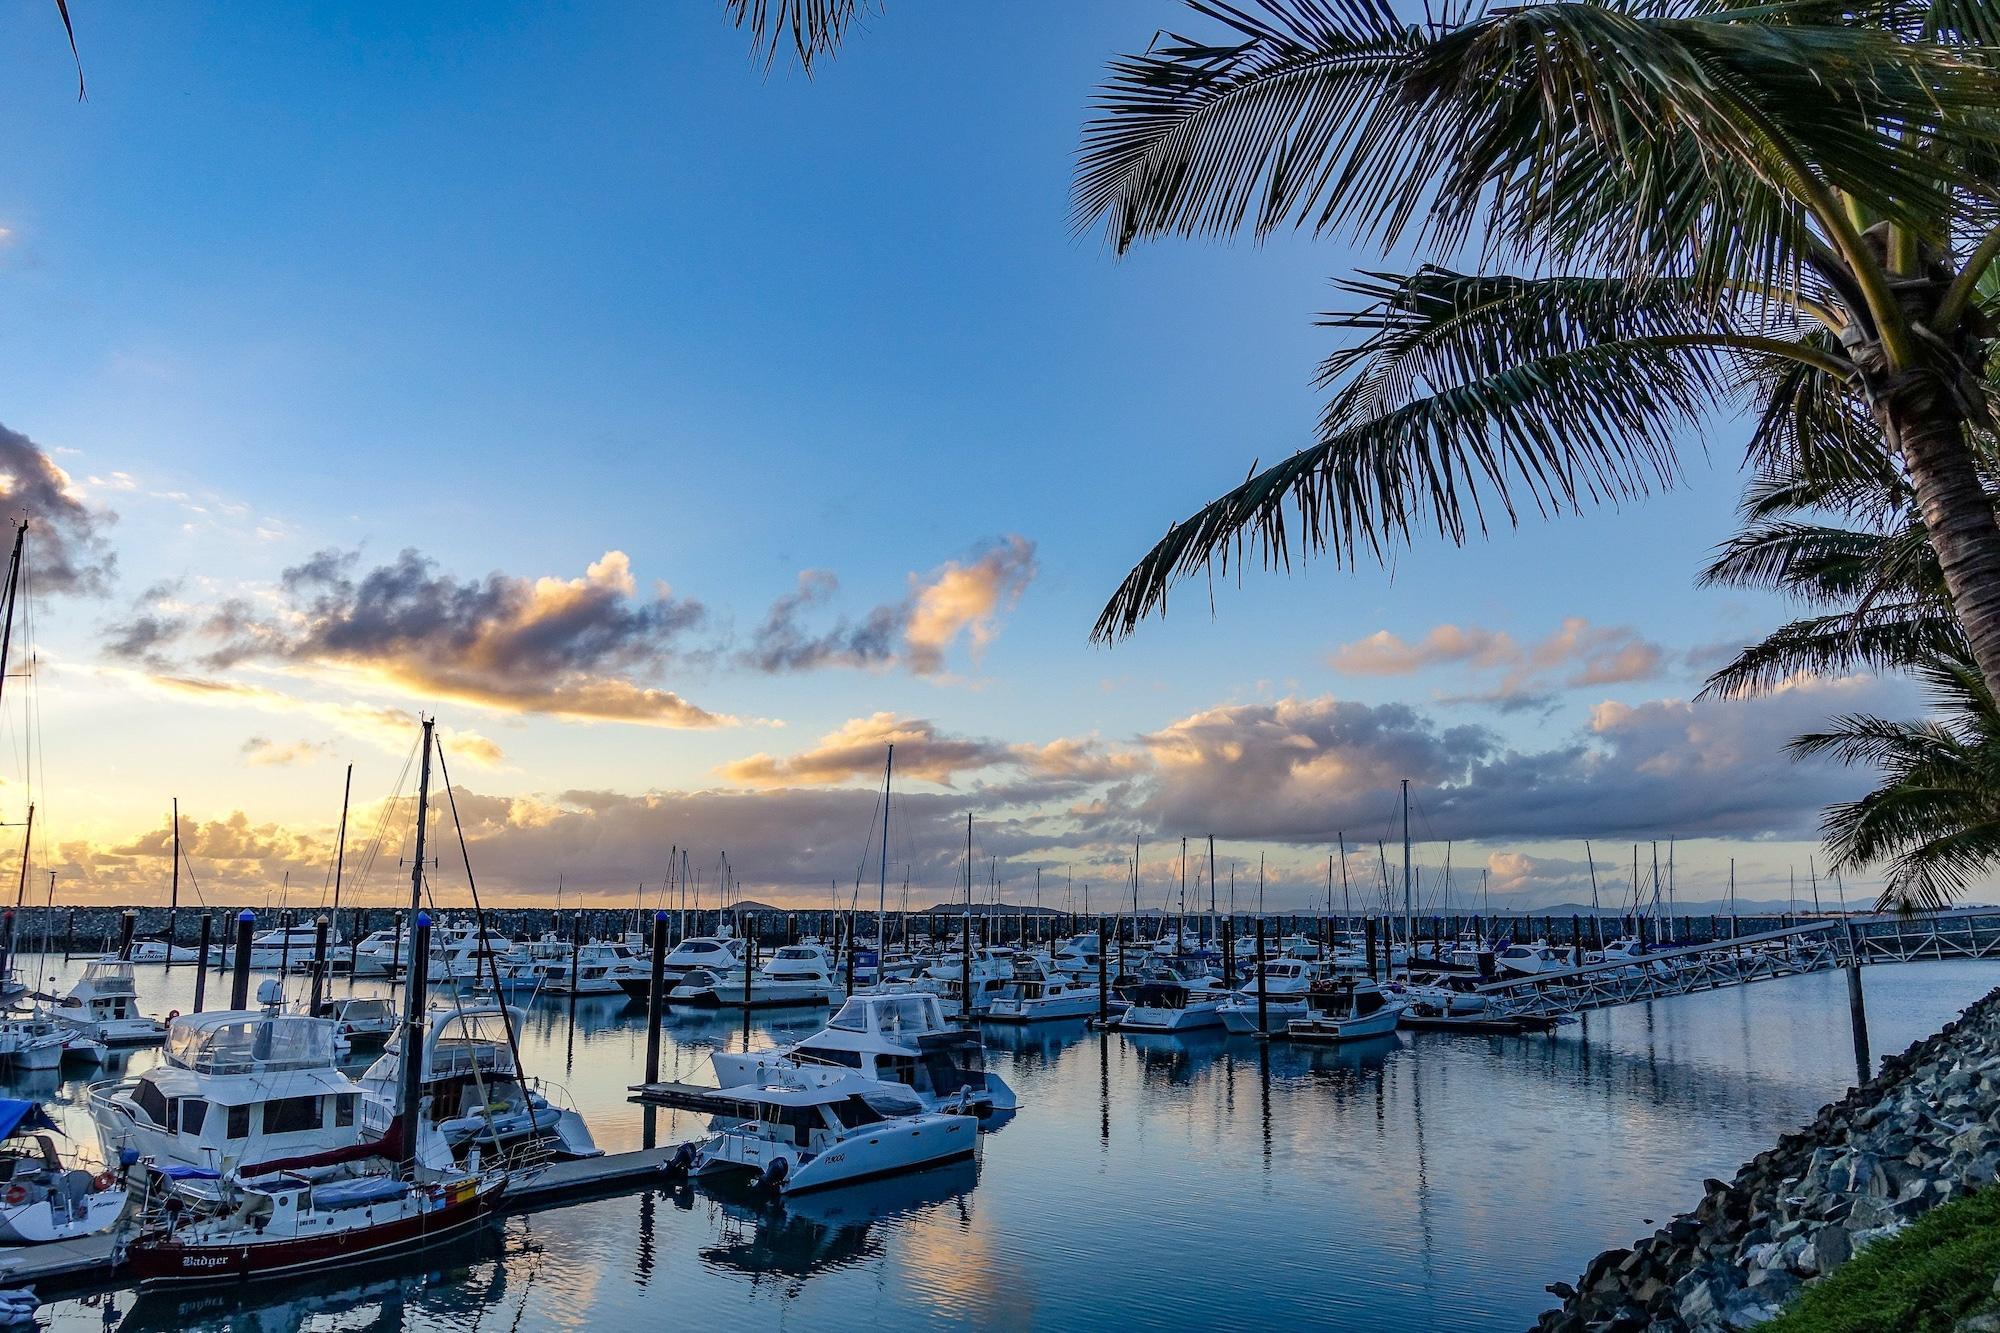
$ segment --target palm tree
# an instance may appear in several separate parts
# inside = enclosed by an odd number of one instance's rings
[[[1951,605],[1933,546],[1904,484],[1854,476],[1807,477],[1795,472],[1762,475],[1748,487],[1740,512],[1744,523],[1700,573],[1699,584],[1778,591],[1808,606],[1814,613],[1787,623],[1747,647],[1707,680],[1702,696],[1736,698],[1768,692],[1796,675],[1903,670],[1947,654],[1964,659],[1970,652]]]
[[[1978,668],[1963,654],[1939,653],[1912,668],[1925,685],[1935,717],[1921,722],[1900,722],[1863,714],[1837,718],[1826,731],[1798,737],[1789,748],[1797,756],[1829,755],[1849,764],[1871,763],[1882,772],[1881,784],[1861,799],[1828,807],[1821,826],[1836,868],[1851,868],[1884,861],[1890,864],[1880,905],[1908,910],[1942,908],[1961,892],[1967,879],[2000,863],[2000,707]]]
[[[750,33],[755,50],[762,52],[767,65],[774,62],[780,50],[789,42],[802,69],[809,74],[815,59],[831,55],[872,5],[866,0],[724,0],[725,8],[736,25]]]
[[[1178,522],[1128,575],[1096,623],[1100,641],[1129,635],[1179,578],[1257,553],[1268,566],[1317,552],[1348,561],[1431,526],[1456,543],[1496,522],[1633,497],[1680,480],[1677,440],[1746,403],[1761,410],[1749,450],[1759,468],[1905,478],[1982,679],[2000,683],[2000,533],[1968,441],[1968,423],[1992,424],[1981,380],[1995,345],[1989,267],[1999,251],[2000,9],[1982,0],[1914,0],[1858,5],[1637,0],[1459,9],[1443,20],[1406,24],[1381,0],[1188,0],[1219,32],[1209,39],[1163,34],[1146,53],[1115,60],[1084,139],[1073,201],[1080,226],[1101,221],[1117,252],[1149,237],[1303,228],[1417,250],[1428,261],[1408,275],[1365,273],[1342,284],[1356,304],[1325,322],[1358,336],[1320,368],[1329,396],[1314,443]]]

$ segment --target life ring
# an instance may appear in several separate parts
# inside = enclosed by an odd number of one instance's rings
[[[92,1180],[93,1191],[102,1192],[111,1188],[116,1182],[116,1176],[110,1170],[99,1172]]]
[[[9,1205],[17,1205],[26,1201],[28,1197],[28,1190],[20,1184],[11,1184],[7,1188],[3,1197],[5,1202]]]

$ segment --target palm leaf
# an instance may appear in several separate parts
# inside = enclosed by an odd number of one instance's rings
[[[723,0],[737,28],[746,30],[767,66],[774,62],[782,49],[789,45],[803,70],[810,74],[815,59],[832,55],[872,7],[871,0]]]

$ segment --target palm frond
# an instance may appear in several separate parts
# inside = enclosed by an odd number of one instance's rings
[[[779,53],[789,45],[802,69],[810,75],[814,60],[834,54],[844,40],[873,7],[873,0],[723,0],[735,25],[749,33],[754,49],[768,66],[776,61]]]
[[[1949,611],[1928,600],[1917,603],[1883,603],[1866,610],[1800,619],[1781,626],[1756,643],[1743,648],[1733,660],[1709,676],[1696,698],[1740,698],[1766,693],[1801,674],[1838,676],[1864,671],[1893,671],[1903,669],[1926,653],[1966,651],[1962,632]]]

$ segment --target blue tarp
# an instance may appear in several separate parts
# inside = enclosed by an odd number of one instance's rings
[[[61,1131],[37,1102],[26,1100],[0,1098],[0,1139],[12,1137],[17,1134],[39,1130]]]
[[[219,1173],[213,1169],[188,1165],[175,1164],[156,1168],[159,1174],[173,1180],[212,1180],[220,1178]]]

